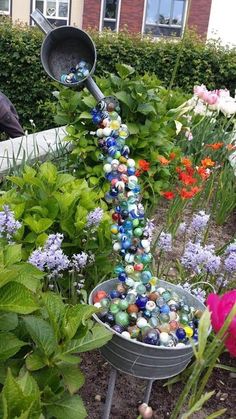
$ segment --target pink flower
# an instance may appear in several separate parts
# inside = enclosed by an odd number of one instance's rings
[[[211,321],[213,329],[216,333],[220,330],[233,307],[236,302],[236,290],[233,290],[226,293],[222,296],[219,296],[213,293],[208,296],[206,303],[208,307],[211,312]],[[236,357],[236,317],[235,315],[228,329],[228,336],[225,341],[225,345],[228,350],[232,356]]]
[[[194,94],[200,98],[201,99],[203,99],[203,94],[204,96],[205,92],[207,92],[206,86],[202,84],[203,85],[194,86]]]
[[[218,98],[217,94],[210,92],[209,91],[208,96],[205,101],[210,105],[213,105],[217,103],[219,99],[219,96]]]

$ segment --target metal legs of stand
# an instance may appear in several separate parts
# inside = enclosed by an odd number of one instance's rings
[[[114,368],[112,368],[111,371],[109,380],[107,393],[104,410],[103,414],[102,419],[110,419],[110,412],[111,410],[113,397],[115,386],[117,374],[117,370]],[[148,404],[149,403],[153,382],[156,380],[147,380],[147,384],[144,398],[144,402]]]
[[[114,368],[112,368],[109,380],[107,393],[104,410],[103,417],[102,419],[108,419],[110,418],[110,414],[112,403],[113,396],[114,392],[115,385],[117,374],[117,370]]]

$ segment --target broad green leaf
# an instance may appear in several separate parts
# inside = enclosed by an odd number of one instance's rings
[[[39,307],[34,296],[31,291],[19,283],[11,282],[0,289],[0,310],[9,312],[13,312],[21,314],[28,314],[38,309]]]
[[[21,261],[21,245],[19,244],[11,244],[13,245],[8,245],[4,250],[4,266],[8,267],[9,266]]]
[[[95,105],[96,107],[96,100],[90,95],[91,96],[87,96],[82,99],[82,102],[86,104],[90,109],[94,107]]]
[[[33,353],[26,357],[26,366],[28,370],[32,371],[36,371],[46,366],[47,365],[44,361],[41,353],[35,352],[33,352]]]
[[[92,119],[92,117],[91,113],[85,111],[83,112],[79,115],[79,120],[86,119]]]
[[[62,326],[62,330],[64,334],[67,338],[72,339],[74,336],[78,328],[81,324],[84,326],[86,325],[86,320],[91,317],[94,313],[98,311],[97,308],[91,305],[87,305],[77,304],[77,305],[69,307],[67,307]]]
[[[0,330],[3,331],[9,331],[13,330],[17,327],[18,323],[18,317],[16,313],[8,313],[0,312]]]
[[[15,281],[17,278],[16,272],[11,268],[3,268],[5,269],[0,269],[0,288],[4,286],[8,283],[12,281]]]
[[[74,181],[74,177],[72,175],[68,174],[64,173],[66,174],[60,174],[57,176],[57,180],[55,186],[55,188],[56,190],[61,188],[68,183],[69,183]]]
[[[14,176],[11,176],[7,178],[11,180],[10,181],[21,188],[24,186],[25,182],[23,178]]]
[[[91,331],[88,331],[84,337],[80,339],[73,339],[66,345],[65,346],[63,352],[64,354],[75,353],[80,353],[92,350],[100,347],[106,344],[112,337],[112,333],[105,328],[106,327],[101,326],[97,323],[92,329]]]
[[[130,135],[134,135],[139,133],[139,128],[138,124],[132,123],[127,123],[128,128]]]
[[[156,114],[156,111],[154,107],[150,103],[146,103],[142,104],[142,103],[138,105],[137,111],[145,115],[149,115],[147,114],[152,113]]]
[[[13,418],[18,415],[20,415],[22,411],[26,410],[28,406],[26,401],[22,390],[20,386],[17,382],[15,378],[13,377],[10,369],[8,369],[7,377],[2,391],[2,395],[4,403],[3,404],[3,412],[4,414],[3,419]]]
[[[64,364],[58,365],[58,368],[63,377],[63,382],[64,380],[65,385],[70,393],[70,394],[74,394],[76,392],[84,385],[85,379],[84,375],[76,365],[70,365],[69,367],[67,363]]]
[[[78,205],[77,208],[75,218],[75,225],[77,229],[78,230],[82,230],[84,227],[86,223],[86,217],[88,213],[87,209],[86,209],[82,206]]]
[[[49,161],[46,162],[42,164],[41,165],[39,169],[39,176],[48,183],[50,184],[54,184],[56,183],[57,175],[58,174],[56,166]]]
[[[41,279],[43,279],[45,275],[45,273],[41,271],[33,265],[29,263],[21,262],[20,264],[12,266],[11,269],[12,275],[14,272],[15,276],[14,281],[20,283],[30,290],[34,292],[36,292],[40,287]]]
[[[197,353],[198,355],[198,359],[201,360],[203,356],[205,349],[209,332],[210,331],[211,323],[211,315],[208,309],[206,309],[203,313],[199,322],[198,333],[198,349]]]
[[[21,416],[28,411],[32,412],[32,417],[39,417],[41,411],[40,404],[40,394],[39,389],[35,380],[31,377],[27,371],[22,377],[15,379],[12,374],[10,369],[8,369],[7,377],[5,383],[2,393],[4,400],[4,418],[17,418],[15,417],[27,418],[27,416]]]
[[[131,111],[134,105],[134,102],[131,97],[128,93],[124,91],[121,91],[115,94],[115,95],[119,101],[123,103],[124,103]]]
[[[27,330],[33,340],[40,350],[42,350],[45,355],[49,356],[56,350],[57,346],[57,342],[55,334],[53,329],[51,325],[46,321],[38,317],[32,315],[30,316],[25,316],[24,320]]]
[[[57,419],[82,419],[86,418],[87,414],[82,400],[80,396],[76,395],[72,395],[74,396],[64,398],[50,405],[47,405],[47,411],[48,415],[55,417]]]
[[[62,362],[74,365],[78,365],[81,361],[81,358],[76,355],[72,355],[68,354],[67,355],[58,353],[54,358],[55,359],[60,361],[58,363]]]
[[[38,220],[31,216],[27,216],[24,220],[25,224],[29,226],[31,230],[37,234],[43,233],[45,231],[53,224],[54,220],[52,220],[49,218],[41,218]]]
[[[5,360],[11,357],[17,353],[20,349],[22,347],[27,345],[27,343],[20,340],[12,333],[6,332],[0,332],[0,360]]]
[[[57,337],[59,336],[61,326],[61,322],[65,312],[66,308],[65,304],[63,302],[61,297],[51,292],[47,292],[42,294],[42,300],[45,307],[51,324]]]
[[[135,69],[132,67],[126,64],[116,64],[116,69],[119,76],[123,79],[127,78],[127,77],[135,72]]]

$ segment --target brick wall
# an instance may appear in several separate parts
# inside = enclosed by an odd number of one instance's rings
[[[195,30],[196,28],[198,34],[204,37],[206,37],[207,33],[210,15],[212,0],[192,0],[190,7],[187,25],[191,28],[191,27],[195,27]]]
[[[142,28],[143,15],[144,11],[144,0],[122,0],[121,5],[120,20],[120,24],[119,29],[121,29],[125,27],[123,26],[127,26],[129,31],[132,32],[141,32]]]
[[[83,20],[83,29],[92,28],[94,28],[99,29],[100,15],[101,4],[101,0],[86,0],[84,1]]]

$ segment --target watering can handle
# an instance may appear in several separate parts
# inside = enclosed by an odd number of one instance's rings
[[[52,25],[49,22],[44,16],[39,9],[35,9],[34,12],[31,13],[31,17],[39,28],[46,34],[47,34],[52,30],[54,29]]]

